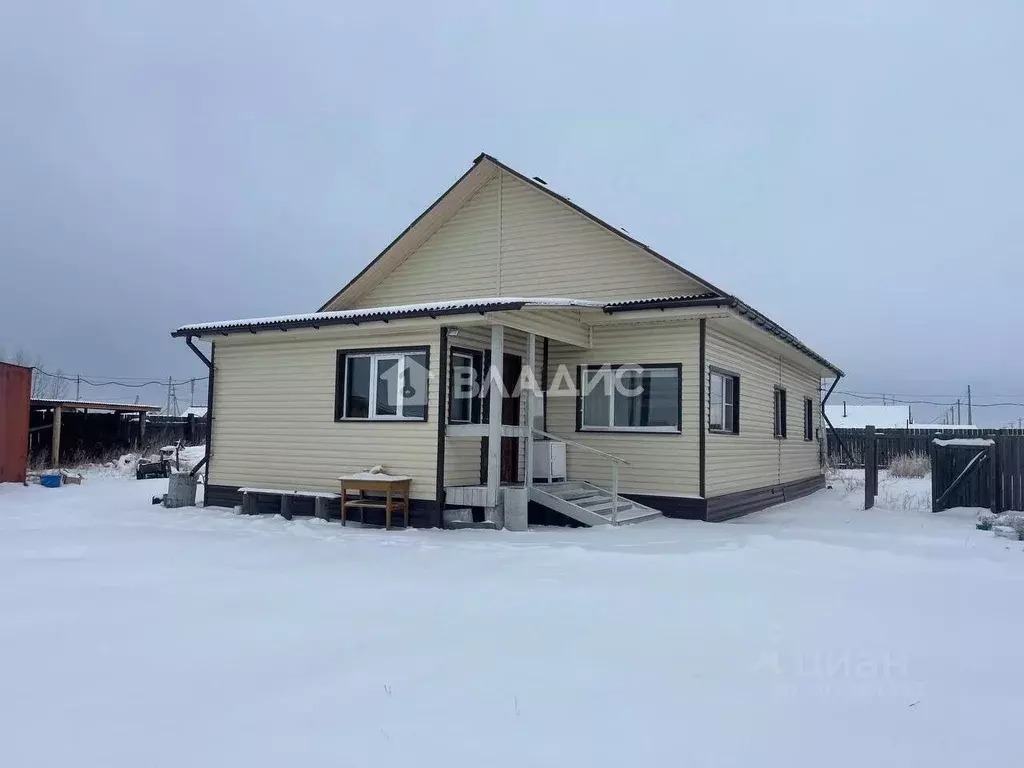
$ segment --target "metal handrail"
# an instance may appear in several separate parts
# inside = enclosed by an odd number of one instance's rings
[[[620,464],[631,467],[631,463],[621,458],[593,448],[584,444],[567,439],[563,437],[534,428],[533,433],[544,437],[571,445],[601,456],[614,462]]]
[[[618,465],[631,466],[629,462],[624,459],[577,442],[566,439],[548,432],[531,427],[532,433],[576,447],[600,456],[612,462],[611,517],[612,526],[618,526]],[[528,486],[532,483],[532,467],[527,467]]]

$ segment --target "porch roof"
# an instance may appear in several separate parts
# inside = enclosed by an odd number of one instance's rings
[[[535,308],[589,308],[604,309],[606,302],[564,298],[538,297],[491,297],[347,310],[212,322],[182,326],[171,333],[173,337],[220,335],[245,332],[255,333],[270,330],[287,330],[291,328],[317,328],[330,325],[356,325],[366,322],[387,322],[392,319],[405,319],[474,314]]]

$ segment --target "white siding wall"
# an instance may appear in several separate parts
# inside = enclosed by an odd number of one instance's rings
[[[740,434],[707,433],[706,442],[706,492],[709,497],[758,488],[813,476],[820,473],[818,443],[803,441],[803,397],[810,397],[814,402],[814,427],[818,428],[819,375],[803,369],[789,361],[729,335],[712,320],[707,321],[706,362],[709,367],[717,367],[738,374],[740,378]],[[781,386],[787,390],[787,440],[774,438],[774,386]]]
[[[683,274],[627,242],[552,197],[503,172],[490,181],[439,230],[379,284],[345,305],[351,307],[387,306],[434,300],[495,296],[544,296],[597,299],[622,299],[695,293],[705,290]]]
[[[699,334],[697,322],[595,327],[593,348],[583,349],[555,342],[549,342],[549,386],[555,381],[559,365],[566,365],[574,383],[578,384],[576,366],[589,364],[682,363],[683,434],[632,434],[589,432],[576,432],[576,398],[572,396],[556,396],[552,391],[548,400],[548,431],[627,460],[632,466],[620,468],[620,488],[622,492],[658,495],[696,495],[699,491]],[[607,460],[569,445],[567,452],[569,479],[592,481],[607,488],[611,482],[611,466]]]
[[[407,327],[403,329],[340,328],[231,336],[215,341],[214,414],[210,479],[211,484],[338,491],[338,475],[360,471],[379,464],[392,473],[413,476],[412,496],[419,499],[435,499],[439,332],[437,327]],[[336,356],[338,349],[375,347],[430,346],[430,373],[428,422],[334,422]]]
[[[795,366],[787,361],[783,366],[782,385],[787,391],[787,439],[781,444],[781,482],[788,482],[822,474],[818,436],[820,424],[820,375]],[[812,441],[804,440],[804,398],[810,398],[812,405]]]

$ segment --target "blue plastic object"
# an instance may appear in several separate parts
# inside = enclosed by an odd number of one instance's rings
[[[61,486],[61,476],[58,474],[49,474],[40,476],[40,482],[42,486],[49,488],[57,488]]]

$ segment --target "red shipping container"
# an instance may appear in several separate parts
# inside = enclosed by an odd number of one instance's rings
[[[0,482],[25,482],[27,466],[32,369],[0,362]]]

